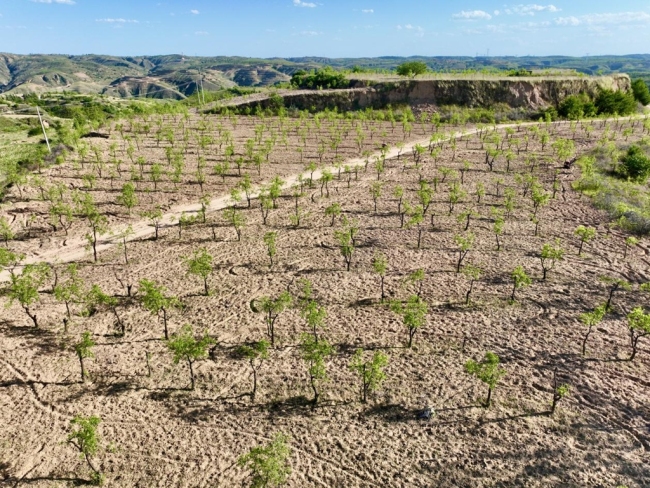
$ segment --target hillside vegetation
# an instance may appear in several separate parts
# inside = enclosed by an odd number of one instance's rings
[[[48,91],[72,91],[80,93],[101,93],[114,96],[182,99],[198,91],[202,80],[203,90],[212,91],[237,86],[256,87],[271,86],[288,83],[293,74],[301,70],[305,72],[323,67],[329,67],[358,74],[363,72],[392,73],[404,61],[423,62],[433,71],[458,74],[477,73],[490,74],[523,70],[557,70],[587,75],[608,75],[627,72],[633,79],[640,78],[650,82],[650,55],[613,56],[576,58],[566,57],[475,57],[413,57],[409,58],[391,57],[367,58],[277,58],[263,59],[221,56],[213,57],[190,57],[174,55],[124,57],[100,55],[69,56],[65,55],[20,55],[0,53],[0,93],[24,94],[33,92],[40,93]]]

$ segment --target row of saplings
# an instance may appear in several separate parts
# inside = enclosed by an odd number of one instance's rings
[[[335,350],[319,332],[323,327],[328,312],[313,298],[312,283],[303,279],[299,298],[294,298],[287,290],[275,298],[263,297],[252,304],[254,310],[264,313],[268,339],[239,346],[237,353],[251,364],[253,383],[250,398],[254,401],[257,389],[257,374],[275,342],[275,325],[279,315],[296,301],[302,316],[312,330],[302,335],[300,348],[306,365],[310,384],[314,394],[312,405],[316,406],[319,396],[319,384],[327,378],[326,359]],[[213,341],[207,334],[197,338],[189,324],[170,336],[166,335],[168,311],[181,305],[178,299],[168,294],[165,289],[148,280],[141,280],[139,286],[140,301],[145,308],[162,317],[165,325],[165,340],[175,363],[186,361],[188,365],[192,390],[195,384],[193,365],[196,361],[206,357]],[[288,458],[290,454],[286,436],[278,433],[269,445],[254,448],[239,458],[239,464],[253,470],[252,486],[267,486],[284,482],[290,473]],[[100,420],[97,416],[85,417],[77,416],[71,422],[72,431],[67,441],[79,450],[92,470],[91,481],[100,485],[105,477],[95,466],[92,459],[99,449],[97,430]],[[370,355],[358,348],[348,365],[361,379],[361,401],[366,403],[368,394],[378,389],[385,377],[388,356],[379,350]],[[404,301],[391,301],[390,308],[401,316],[408,331],[408,346],[411,346],[416,331],[425,324],[428,307],[417,293]],[[496,354],[488,351],[481,361],[468,360],[464,369],[488,385],[488,392],[484,407],[490,406],[493,390],[505,373]],[[586,342],[593,327],[600,322],[611,307],[612,296],[617,289],[628,287],[624,281],[612,282],[608,301],[593,311],[581,315],[580,320],[589,327],[581,349],[584,356]],[[628,315],[633,350],[630,360],[636,355],[638,339],[650,333],[650,316],[638,307]],[[81,366],[82,382],[86,377],[84,359],[93,357],[92,349],[95,344],[89,332],[84,332],[80,341],[73,345]],[[54,285],[61,294],[61,286],[68,287],[70,301],[84,287],[76,274],[75,265],[70,265],[68,271],[70,280],[62,285]],[[554,412],[557,404],[569,391],[568,384],[558,384],[556,373],[553,380],[553,395],[550,413]],[[387,262],[382,256],[376,256],[372,265],[383,279]],[[96,311],[97,299],[92,299],[82,314],[91,314]],[[98,293],[96,285],[83,295],[88,297]],[[420,281],[424,278],[423,273],[414,273],[411,279]],[[650,292],[650,283],[640,288]]]

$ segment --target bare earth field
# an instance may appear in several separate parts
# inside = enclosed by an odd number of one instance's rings
[[[78,150],[19,189],[13,188],[2,211],[18,234],[8,247],[27,256],[27,262],[49,261],[62,277],[66,261],[77,261],[86,286],[94,284],[119,299],[118,313],[127,328],[124,337],[116,334],[116,316],[108,309],[84,318],[81,304],[73,304],[68,332],[64,332],[65,305],[54,298],[51,278],[41,289],[38,303],[29,308],[39,317],[37,329],[17,302],[0,309],[0,485],[40,487],[73,486],[89,478],[87,465],[66,442],[70,421],[76,414],[99,416],[102,447],[94,462],[106,476],[106,487],[166,487],[249,486],[250,474],[236,465],[237,458],[281,432],[288,436],[292,473],[286,485],[358,487],[650,486],[650,337],[640,339],[638,356],[631,362],[626,313],[649,302],[637,286],[650,280],[650,243],[644,238],[623,257],[625,235],[570,186],[579,176],[579,168],[564,170],[550,143],[561,138],[574,139],[578,156],[594,147],[605,132],[604,121],[592,122],[590,132],[562,123],[538,126],[551,134],[544,150],[532,125],[497,130],[514,155],[508,172],[502,155],[489,172],[484,127],[447,127],[447,134],[460,133],[455,149],[448,141],[434,158],[426,150],[417,168],[411,150],[416,140],[425,146],[435,128],[415,123],[410,134],[388,122],[355,122],[265,118],[189,117],[152,121],[150,134],[139,133],[133,158],[144,157],[143,181],[137,182],[139,204],[130,213],[115,201],[123,186],[141,168],[127,156],[128,139],[138,132],[128,121],[107,140],[91,138],[83,166]],[[238,345],[266,338],[264,316],[253,311],[255,299],[287,291],[299,298],[299,279],[311,280],[316,300],[328,310],[322,334],[334,347],[316,409],[310,405],[312,393],[300,348],[301,333],[310,332],[296,305],[280,315],[276,324],[276,344],[261,367],[256,400],[251,402],[252,373],[248,362],[234,354]],[[236,204],[246,221],[240,242],[221,212],[240,178],[233,162],[223,181],[211,168],[226,159],[224,133],[231,135],[237,159],[262,125],[266,126],[257,147],[276,137],[268,162],[242,167],[256,185],[302,173],[310,161],[328,168],[336,162],[361,164],[358,175],[334,172],[327,197],[318,180],[298,198],[286,187],[264,226],[258,199]],[[108,233],[101,237],[98,263],[83,245],[88,225],[81,217],[73,222],[67,234],[48,225],[50,203],[39,199],[40,190],[61,183],[71,203],[74,188],[91,195],[115,232],[132,223],[137,235],[126,245],[130,263]],[[164,340],[162,320],[144,309],[137,298],[140,279],[155,280],[186,306],[169,314],[170,333],[189,323],[216,341],[207,358],[195,364],[196,388],[190,391],[187,363],[174,364]],[[379,278],[371,264],[378,251],[387,256],[386,293],[390,300],[404,300],[418,289],[405,279],[418,268],[426,271],[421,296],[429,306],[425,324],[415,335],[413,348],[406,347],[407,328],[380,298]],[[365,405],[359,401],[360,382],[348,366],[355,349],[381,350],[389,356],[385,380]],[[395,188],[404,188],[404,201],[416,206],[419,178],[438,185],[423,222],[420,248],[417,226],[401,227]],[[491,408],[480,406],[488,388],[463,370],[467,359],[480,360],[486,351],[495,351],[507,373],[495,389]],[[577,318],[607,300],[609,289],[600,276],[628,280],[633,288],[614,293],[613,310],[591,333],[584,358],[580,350],[586,328]],[[172,142],[154,138],[156,126],[174,126],[174,151],[182,151],[185,164],[181,181],[175,186],[167,174],[155,186],[150,180],[153,162],[170,171],[165,150]],[[484,270],[465,305],[469,280],[456,270],[458,252],[454,237],[470,233],[476,237],[465,262]],[[533,174],[550,195],[557,171],[557,195],[538,211],[539,231],[536,236],[531,199],[517,176],[529,173]],[[350,272],[346,268],[333,232],[342,228],[342,215],[360,222]],[[205,297],[201,278],[189,275],[182,258],[203,247],[215,258]],[[93,333],[95,359],[85,361],[89,377],[81,383],[78,359],[71,347],[85,330]],[[504,189],[514,189],[517,197],[497,249],[491,209],[504,209]],[[566,254],[543,282],[539,251],[557,238]],[[213,201],[206,219],[180,230],[170,217],[193,213],[202,194]],[[374,165],[382,142],[393,148],[378,179],[383,183],[376,213],[369,188],[378,178]],[[533,281],[510,302],[512,269],[521,264]],[[634,127],[630,140],[642,138],[642,124],[632,121],[608,122],[607,134],[622,141],[621,130]],[[550,416],[553,369],[571,390]],[[167,214],[157,240],[141,213],[158,206]],[[573,233],[579,225],[595,227],[597,233],[578,256],[579,239]],[[263,236],[271,230],[278,234],[276,263],[270,267]],[[450,212],[449,192],[455,180],[464,193]],[[336,201],[343,209],[332,225],[324,210]],[[417,420],[417,412],[428,405],[436,411],[430,421]],[[457,216],[468,209],[474,210],[467,233]],[[206,163],[203,193],[196,179],[201,157]],[[297,199],[303,217],[298,227],[291,225]],[[93,188],[84,188],[83,174],[94,174]],[[213,140],[201,149],[195,137],[203,134]],[[337,132],[342,136],[337,150],[329,144]],[[483,183],[486,193],[478,202],[477,183]],[[321,165],[318,146],[326,143]],[[121,173],[110,160],[122,160]]]

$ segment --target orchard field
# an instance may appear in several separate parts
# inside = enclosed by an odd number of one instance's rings
[[[647,238],[629,234],[581,192],[599,160],[647,137],[648,122],[636,118],[499,125],[441,125],[433,118],[409,119],[323,115],[294,118],[187,114],[126,118],[106,129],[107,140],[95,133],[27,177],[16,177],[2,207],[0,225],[5,286],[0,321],[0,478],[9,486],[69,486],[102,479],[106,486],[249,486],[257,481],[242,456],[273,441],[288,446],[286,486],[528,486],[648,486],[650,482],[650,336],[649,296],[650,248]],[[96,416],[99,445],[93,450],[72,436],[83,420]]]

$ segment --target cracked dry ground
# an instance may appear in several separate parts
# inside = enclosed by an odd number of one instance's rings
[[[209,358],[196,364],[197,390],[189,392],[186,365],[174,365],[161,337],[163,325],[134,301],[123,299],[119,311],[128,328],[125,338],[115,336],[114,317],[107,311],[88,318],[74,316],[68,335],[60,325],[66,308],[44,290],[36,311],[43,326],[36,330],[17,304],[0,311],[0,469],[9,485],[21,480],[31,486],[68,486],[88,476],[85,465],[64,442],[70,419],[76,414],[101,416],[100,432],[108,448],[96,458],[110,486],[244,486],[251,478],[235,464],[237,457],[281,431],[290,436],[292,474],[287,486],[528,486],[649,486],[650,480],[649,344],[643,340],[635,362],[624,361],[630,351],[624,311],[648,301],[635,289],[614,295],[615,309],[589,338],[586,358],[579,356],[584,329],[577,316],[603,302],[608,292],[601,275],[642,283],[650,280],[650,250],[646,239],[623,260],[624,233],[608,227],[606,217],[570,188],[579,170],[560,171],[561,190],[540,213],[540,236],[534,236],[530,199],[519,196],[516,209],[507,220],[501,250],[497,251],[490,208],[503,206],[503,186],[522,190],[515,180],[533,154],[541,161],[534,173],[549,191],[557,163],[549,146],[543,151],[536,140],[513,161],[510,174],[501,159],[489,173],[480,140],[476,136],[458,143],[455,156],[448,143],[436,162],[426,156],[418,173],[410,156],[388,161],[376,214],[368,188],[377,178],[371,167],[348,185],[344,178],[331,183],[329,198],[321,197],[319,188],[309,189],[299,203],[306,215],[298,229],[289,226],[295,203],[287,191],[264,227],[256,200],[250,210],[240,205],[247,221],[240,243],[220,214],[208,215],[208,225],[191,225],[179,239],[177,227],[164,229],[159,240],[143,239],[129,244],[130,265],[125,267],[120,249],[103,252],[97,265],[84,260],[81,273],[84,279],[119,297],[126,293],[116,278],[135,284],[142,278],[156,280],[182,299],[187,308],[170,316],[171,332],[187,323],[207,332],[218,342]],[[323,385],[322,403],[314,411],[306,404],[311,392],[297,345],[306,325],[295,308],[282,314],[277,322],[278,344],[262,367],[256,404],[246,397],[252,382],[249,365],[232,353],[238,344],[265,337],[263,317],[250,309],[251,299],[288,290],[297,295],[299,278],[312,280],[316,297],[328,310],[323,333],[337,350],[326,362],[330,380]],[[473,165],[463,178],[466,195],[449,216],[448,181],[439,184],[426,222],[421,249],[416,249],[417,229],[401,229],[393,188],[403,185],[406,200],[415,203],[419,172],[425,179],[442,178],[441,167],[460,169],[465,159]],[[379,302],[379,281],[370,264],[377,251],[388,256],[387,292],[390,298],[404,298],[415,290],[403,280],[419,267],[427,271],[422,293],[429,306],[426,325],[416,334],[414,348],[405,349],[406,331],[399,318]],[[347,366],[356,347],[384,350],[390,356],[386,381],[365,406],[358,402],[359,383]],[[454,236],[464,231],[455,217],[470,207],[478,213],[469,226],[477,240],[466,261],[485,270],[468,307],[463,304],[468,281],[455,272],[456,250]],[[499,354],[507,373],[495,391],[493,407],[484,410],[478,404],[486,389],[462,369],[468,358],[479,359],[488,349]],[[340,203],[346,216],[360,221],[358,245],[347,273],[333,231],[324,209],[334,202]],[[203,246],[215,257],[216,269],[208,281],[213,294],[204,298],[200,280],[186,275],[182,257]],[[77,359],[66,347],[86,329],[96,339],[95,359],[88,364],[91,380],[80,384]],[[542,283],[538,256],[541,245],[559,238],[566,256]],[[552,372],[555,367],[572,389],[553,416],[549,416]],[[521,264],[533,278],[532,285],[518,292],[518,302],[509,304],[511,270]],[[24,252],[63,243],[61,231],[18,242]],[[599,232],[579,258],[574,230],[579,225],[593,225]],[[269,229],[278,232],[277,264],[269,268],[262,237]],[[581,153],[594,146],[602,131],[599,121],[589,141],[581,130],[576,141]],[[417,421],[415,412],[430,403],[438,414],[429,422]],[[572,137],[568,124],[556,124],[553,137]],[[476,183],[484,182],[487,195],[476,204]],[[152,376],[147,376],[146,353],[151,355]],[[223,189],[235,186],[236,176],[229,176]],[[297,160],[283,174],[300,171]],[[497,197],[495,179],[503,180]],[[153,193],[155,201],[169,197]]]

